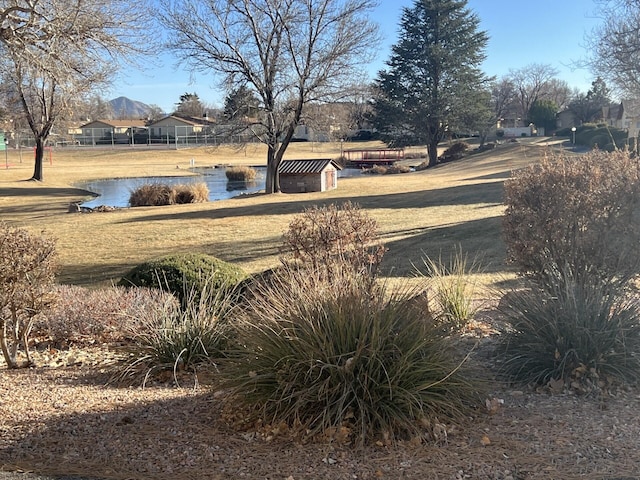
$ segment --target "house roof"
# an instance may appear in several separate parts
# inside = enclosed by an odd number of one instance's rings
[[[153,126],[160,123],[166,125],[168,120],[173,120],[177,124],[196,126],[202,126],[211,124],[212,123],[204,119],[198,119],[191,117],[185,117],[173,115],[169,115],[150,124],[149,126]]]
[[[325,168],[331,164],[339,171],[343,168],[331,159],[310,159],[308,160],[283,160],[280,166],[279,171],[280,174],[308,174],[321,173]]]
[[[113,128],[136,127],[145,127],[145,120],[135,119],[129,119],[113,120],[109,119],[107,120],[95,120],[80,126],[80,128],[88,128],[92,125],[97,124],[101,124],[113,127]]]
[[[622,109],[624,113],[627,117],[635,117],[640,116],[640,100],[632,99],[634,100],[622,100],[621,105],[622,105]]]
[[[605,119],[616,120],[620,120],[622,117],[623,107],[622,109],[622,104],[611,104],[608,106],[603,107],[603,116]]]

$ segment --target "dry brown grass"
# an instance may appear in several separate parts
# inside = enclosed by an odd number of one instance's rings
[[[251,167],[247,166],[233,166],[226,169],[226,176],[229,181],[251,181],[255,180],[258,171]]]
[[[45,230],[57,238],[61,267],[60,282],[87,285],[104,285],[116,280],[130,267],[150,258],[177,252],[203,252],[240,265],[249,272],[256,272],[277,264],[283,233],[294,216],[310,206],[352,200],[378,221],[383,240],[389,249],[382,267],[389,277],[412,276],[414,269],[424,255],[445,258],[457,248],[479,257],[485,267],[483,281],[490,283],[511,275],[504,265],[505,249],[500,237],[500,222],[504,209],[502,202],[502,183],[511,171],[538,159],[544,150],[544,144],[531,145],[510,144],[426,171],[397,175],[339,179],[339,189],[322,193],[254,195],[207,203],[123,209],[112,212],[85,214],[67,214],[69,203],[82,200],[88,193],[71,187],[76,182],[101,178],[184,175],[192,158],[197,166],[224,165],[265,165],[263,146],[250,145],[244,151],[229,148],[178,150],[142,150],[127,148],[108,150],[60,149],[53,152],[53,163],[44,165],[44,182],[23,181],[32,175],[33,162],[25,157],[21,165],[16,152],[10,151],[10,169],[0,171],[0,216],[11,223],[39,231]],[[286,158],[339,157],[340,144],[292,144]]]

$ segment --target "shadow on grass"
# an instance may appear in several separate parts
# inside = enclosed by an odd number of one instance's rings
[[[148,252],[149,257],[135,263],[109,263],[97,265],[93,264],[73,264],[61,266],[57,276],[57,282],[63,284],[71,284],[89,287],[93,287],[97,285],[110,286],[118,283],[125,273],[147,259],[172,254],[187,253],[193,250],[182,250],[178,248],[172,251]],[[248,263],[269,257],[277,257],[280,252],[281,236],[271,237],[262,240],[243,241],[233,240],[227,240],[204,244],[197,249],[202,252],[212,255],[224,261],[234,263]]]
[[[123,223],[136,222],[176,220],[181,221],[207,218],[212,219],[247,216],[295,214],[313,206],[318,206],[343,203],[349,201],[357,203],[362,209],[397,209],[408,208],[412,209],[434,207],[449,205],[502,204],[503,190],[502,182],[486,183],[451,187],[412,192],[356,197],[333,196],[321,199],[305,200],[302,194],[291,194],[286,198],[293,200],[299,195],[300,201],[292,201],[280,202],[276,200],[255,205],[243,206],[241,198],[235,200],[239,206],[231,207],[227,206],[217,207],[215,202],[211,204],[212,208],[204,210],[189,212],[178,212],[151,214],[123,220]],[[278,197],[265,196],[265,199],[271,200]]]
[[[422,266],[422,260],[426,257],[436,260],[442,258],[446,263],[451,256],[461,249],[463,254],[468,253],[470,262],[476,259],[482,272],[487,274],[505,272],[506,251],[501,236],[501,217],[486,218],[431,228],[425,228],[422,232],[418,232],[414,229],[407,231],[408,237],[401,239],[384,243],[388,249],[384,258],[382,267],[385,274],[396,276],[409,276],[415,273],[415,266]],[[422,252],[421,258],[407,258],[406,252]],[[406,232],[394,232],[394,235],[401,235]]]
[[[46,196],[54,198],[65,197],[95,195],[86,190],[69,187],[52,187],[34,186],[30,187],[27,183],[24,188],[8,187],[10,188],[0,188],[0,195],[8,197],[42,196]]]
[[[82,286],[91,286],[100,285],[109,286],[118,282],[125,272],[136,266],[122,263],[114,263],[112,264],[102,264],[98,265],[92,264],[82,264],[62,265],[57,276],[57,282],[63,284],[72,284]]]

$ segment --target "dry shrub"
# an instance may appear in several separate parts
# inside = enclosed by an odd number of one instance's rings
[[[228,167],[225,172],[228,180],[231,181],[254,181],[257,175],[257,171],[253,168],[248,166],[234,166],[232,167]]]
[[[170,205],[174,203],[174,197],[175,193],[173,188],[169,185],[157,183],[141,185],[130,194],[129,203],[132,207],[145,206],[159,206]]]
[[[408,173],[412,170],[409,166],[403,165],[393,165],[389,167],[388,166],[386,174],[397,174]]]
[[[17,368],[21,366],[17,359],[18,348],[22,347],[26,357],[26,366],[30,365],[29,338],[35,317],[54,301],[55,242],[43,236],[33,235],[24,229],[10,227],[0,222],[0,346],[8,368]]]
[[[386,166],[376,165],[371,168],[364,170],[363,174],[364,173],[369,174],[376,174],[380,175],[391,174],[396,174],[407,173],[411,171],[411,167],[404,165],[396,165]]]
[[[364,170],[363,174],[364,173],[368,174],[381,175],[387,174],[388,170],[388,168],[384,166],[378,165],[374,165],[374,166],[368,169]]]
[[[637,247],[640,239],[640,165],[625,151],[607,152],[595,151],[578,157],[562,154],[551,154],[539,164],[518,171],[505,185],[505,201],[507,208],[503,224],[509,260],[518,266],[521,273],[540,279],[569,268],[573,275],[582,274],[595,276],[605,282],[626,283],[640,269],[640,251]]]
[[[55,290],[58,297],[56,304],[44,310],[42,315],[34,325],[34,334],[40,341],[57,348],[64,348],[72,345],[79,346],[88,346],[96,344],[127,343],[138,334],[147,317],[152,318],[157,316],[162,312],[172,309],[178,304],[174,296],[156,289],[113,287],[101,289],[89,289],[77,286],[57,286]]]
[[[404,156],[404,158],[408,160],[411,159],[420,159],[427,158],[427,156],[426,152],[406,152]]]
[[[439,160],[444,162],[453,160],[460,159],[469,148],[469,144],[465,142],[456,142],[453,144],[443,152],[443,154]]]
[[[305,265],[310,265],[317,269],[322,267],[326,269],[335,263],[335,259],[339,259],[351,265],[358,271],[376,272],[386,250],[379,242],[378,237],[377,222],[360,209],[356,204],[346,202],[340,205],[333,204],[322,207],[314,206],[293,219],[284,235],[284,262],[292,259]]]

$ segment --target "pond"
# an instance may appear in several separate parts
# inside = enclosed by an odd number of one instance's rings
[[[245,194],[255,193],[265,189],[266,167],[254,167],[258,173],[256,179],[250,182],[232,182],[227,180],[225,168],[220,168],[208,168],[192,169],[199,175],[189,176],[163,177],[143,177],[99,180],[79,183],[74,186],[96,193],[99,196],[89,201],[82,203],[82,206],[93,208],[102,205],[114,207],[129,207],[129,198],[132,192],[143,185],[157,183],[172,185],[205,182],[209,190],[209,201],[228,199]],[[345,169],[338,172],[338,177],[347,177],[361,174],[359,169]]]

